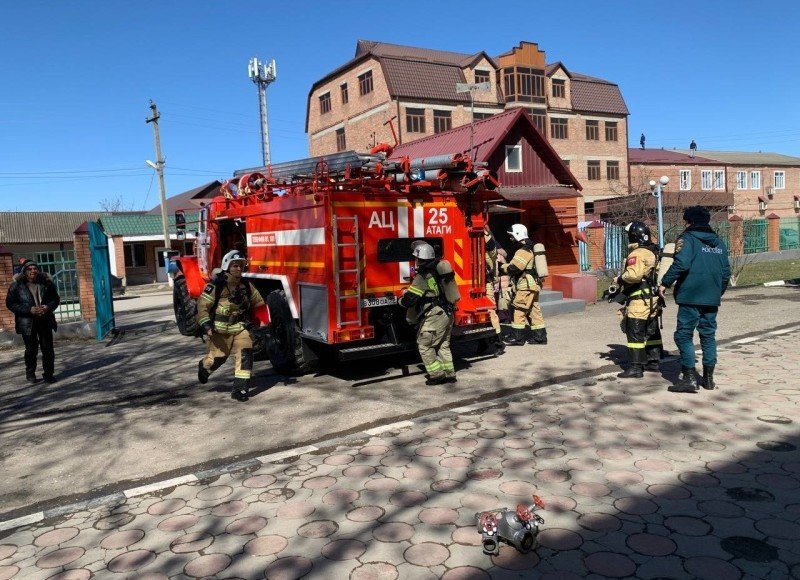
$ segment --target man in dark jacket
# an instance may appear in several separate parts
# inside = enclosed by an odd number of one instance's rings
[[[682,372],[680,380],[668,390],[675,392],[696,392],[699,383],[708,390],[716,388],[713,378],[717,357],[715,332],[717,327],[716,318],[721,299],[727,288],[730,276],[730,269],[727,247],[709,225],[711,213],[703,206],[693,206],[685,210],[683,217],[687,227],[677,240],[673,263],[662,279],[659,293],[663,298],[664,290],[676,283],[674,298],[679,307],[674,340],[681,354]],[[700,381],[695,369],[695,360],[693,337],[695,329],[699,330],[704,376]]]
[[[42,355],[43,377],[45,382],[52,383],[56,381],[54,374],[54,363],[53,332],[58,328],[54,313],[61,301],[51,277],[47,274],[40,271],[38,264],[32,260],[23,260],[21,272],[14,277],[14,281],[7,292],[6,307],[14,313],[16,333],[21,334],[25,344],[25,354],[26,378],[29,383],[35,383],[37,379],[35,375],[39,347],[41,347]]]

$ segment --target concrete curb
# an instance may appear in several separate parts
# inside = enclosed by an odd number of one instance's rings
[[[762,285],[768,287],[777,287],[789,285],[800,285],[800,278],[796,278],[792,279],[782,280],[767,282]]]

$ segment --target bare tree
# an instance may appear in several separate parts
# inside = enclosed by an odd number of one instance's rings
[[[125,203],[122,194],[117,195],[109,198],[105,198],[100,201],[99,204],[102,210],[106,212],[112,213],[132,211],[134,210],[133,205]]]

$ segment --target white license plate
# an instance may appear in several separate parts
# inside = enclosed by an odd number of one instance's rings
[[[383,296],[385,297],[366,298],[362,300],[362,307],[367,308],[385,306],[395,304],[397,303],[397,298],[394,296]]]

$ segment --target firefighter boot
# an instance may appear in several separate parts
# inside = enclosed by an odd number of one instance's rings
[[[669,387],[668,390],[672,392],[687,393],[697,393],[697,373],[693,367],[682,367],[681,376],[677,383]]]
[[[249,398],[248,394],[249,384],[249,379],[235,378],[233,384],[231,395],[232,398],[241,402],[246,402]]]
[[[210,374],[209,370],[205,370],[202,359],[198,364],[198,381],[202,384],[207,384]]]
[[[660,372],[660,361],[658,360],[648,360],[644,367],[645,372],[646,371],[653,372]]]
[[[504,341],[506,346],[520,346],[525,344],[526,342],[524,334],[525,330],[524,328],[512,328],[510,333],[507,336]]]
[[[709,390],[715,390],[716,386],[713,375],[715,366],[707,366],[703,365],[703,372],[702,385],[704,389]]]
[[[631,362],[625,370],[617,375],[618,378],[643,378],[643,365],[639,363],[635,363]]]
[[[495,338],[494,344],[495,348],[495,355],[499,355],[505,353],[505,343],[503,342],[502,335],[498,333]]]
[[[539,328],[537,329],[531,329],[527,339],[528,344],[532,344],[543,345],[547,344],[547,333],[546,328]]]
[[[425,385],[429,386],[440,385],[449,382],[447,376],[442,374],[428,378],[425,382]]]

